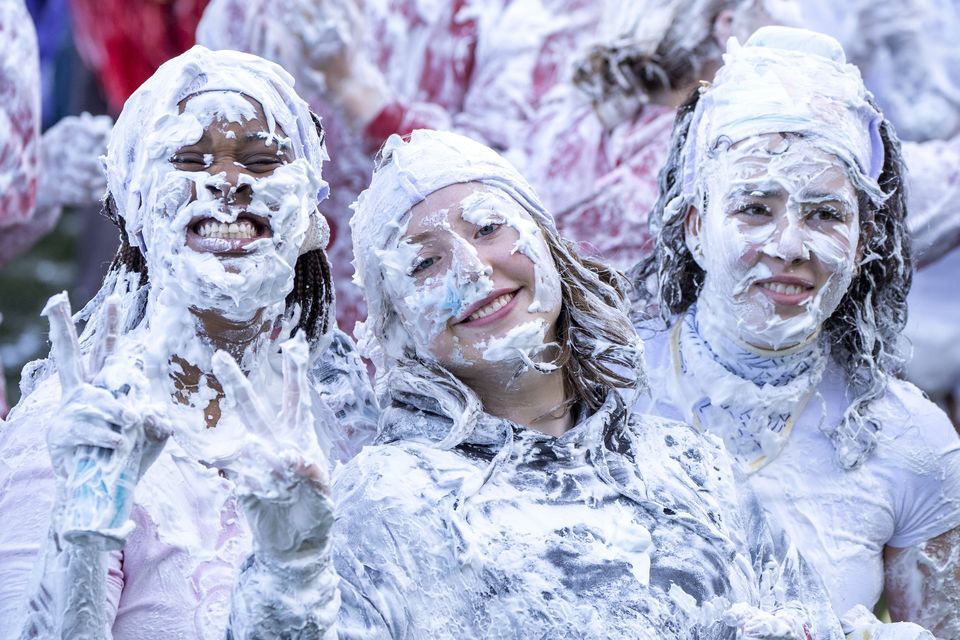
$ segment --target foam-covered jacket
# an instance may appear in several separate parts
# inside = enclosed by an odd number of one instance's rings
[[[114,639],[160,640],[174,638],[222,640],[226,632],[231,593],[239,566],[251,552],[252,535],[234,483],[200,461],[173,435],[137,485],[130,519],[137,525],[121,551],[108,552],[104,606]],[[60,385],[56,374],[44,379],[12,409],[8,424],[0,426],[0,522],[16,524],[0,527],[0,638],[18,638],[33,590],[33,577],[48,536],[51,511],[57,490],[46,442],[47,429],[60,406]],[[316,401],[322,400],[338,418],[342,433],[317,433],[332,460],[349,458],[372,436],[378,414],[365,369],[346,335],[334,332],[331,343],[307,376]],[[229,438],[245,431],[235,410],[225,406],[218,426],[208,431],[211,437]],[[194,421],[202,418],[199,410],[170,401],[171,416]],[[178,421],[177,428],[185,429],[184,421]]]
[[[254,559],[247,567],[234,597],[233,638],[299,637],[384,638],[736,638],[738,631],[719,620],[732,603],[748,603],[791,620],[800,638],[841,638],[840,630],[818,578],[781,534],[770,529],[753,497],[740,489],[720,444],[685,425],[648,416],[629,415],[619,394],[611,394],[602,408],[557,438],[484,414],[470,437],[451,450],[436,447],[451,425],[423,399],[389,409],[382,415],[379,446],[368,447],[334,474],[336,516],[325,574],[313,584],[294,585],[288,581],[270,590],[269,570]],[[327,610],[339,596],[339,613],[332,626],[324,628],[314,612]],[[337,584],[329,579],[333,571],[339,577],[339,589],[316,588],[317,584]]]

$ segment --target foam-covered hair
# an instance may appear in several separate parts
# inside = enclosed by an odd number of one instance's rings
[[[406,140],[393,135],[384,146],[369,188],[359,195],[351,222],[356,268],[355,281],[362,287],[367,304],[367,319],[356,327],[360,351],[377,365],[377,385],[382,407],[388,410],[395,401],[427,403],[450,421],[449,429],[441,438],[438,446],[449,447],[464,441],[473,432],[482,409],[478,396],[451,373],[421,353],[402,320],[385,285],[384,261],[407,226],[411,208],[439,189],[457,183],[477,183],[504,193],[520,204],[539,225],[557,270],[561,273],[561,309],[556,328],[561,354],[553,364],[563,369],[567,398],[595,411],[614,388],[634,390],[645,387],[641,344],[629,321],[622,277],[601,263],[579,255],[572,244],[560,239],[553,219],[529,184],[509,162],[492,150],[468,138],[448,132],[416,130]],[[388,437],[390,419],[381,420],[381,437]]]
[[[357,334],[373,338],[386,351],[392,343],[387,337],[390,314],[385,312],[381,252],[404,231],[411,208],[439,189],[453,184],[475,182],[499,189],[514,199],[544,227],[556,233],[555,223],[530,185],[506,159],[491,149],[471,139],[455,133],[430,130],[414,130],[406,140],[394,134],[387,140],[380,152],[380,160],[368,188],[361,193],[353,206],[354,212],[351,222],[354,252],[355,282],[364,290],[368,316]]]
[[[295,91],[293,78],[280,66],[256,56],[234,51],[212,51],[198,45],[166,62],[130,96],[115,124],[109,140],[105,166],[108,188],[116,207],[116,214],[123,218],[131,245],[143,248],[139,235],[142,228],[146,194],[158,185],[148,183],[153,173],[145,170],[147,164],[159,158],[167,158],[184,145],[198,140],[203,133],[200,123],[184,121],[176,135],[171,135],[169,128],[159,126],[163,121],[178,117],[183,99],[203,92],[228,91],[240,93],[259,102],[263,109],[271,132],[278,126],[290,140],[295,157],[306,159],[310,168],[320,179],[323,161],[328,159],[316,121],[307,104]],[[317,202],[326,197],[327,185],[321,181],[321,190],[317,195]],[[324,228],[327,222],[317,215],[317,220]],[[162,130],[162,139],[157,132]]]
[[[780,131],[811,139],[837,155],[857,188],[860,210],[860,263],[856,274],[834,313],[823,323],[821,338],[847,377],[853,399],[840,423],[821,427],[834,444],[841,464],[848,469],[861,464],[875,448],[878,422],[870,418],[870,403],[884,393],[887,379],[903,362],[897,342],[906,320],[906,298],[912,279],[911,250],[905,222],[904,170],[898,140],[891,124],[883,118],[855,69],[844,63],[839,44],[826,36],[796,29],[764,28],[754,35],[766,50],[760,55],[734,59],[734,64],[761,65],[764,73],[752,84],[740,74],[718,75],[719,83],[743,82],[761,92],[757,95],[734,87],[720,97],[731,112],[716,129],[703,124],[704,114],[717,100],[704,101],[713,90],[725,91],[721,85],[695,91],[678,110],[668,158],[659,176],[659,194],[648,221],[657,243],[653,254],[639,263],[632,272],[639,313],[645,322],[653,313],[670,323],[697,301],[704,281],[704,272],[695,261],[685,241],[684,220],[690,207],[703,211],[702,163],[709,160],[709,153],[722,153],[724,145],[716,146],[723,134],[730,138]],[[797,77],[812,70],[835,74],[831,78]],[[775,87],[757,87],[757,83],[763,78],[779,78]],[[776,49],[781,33],[790,44],[782,56]],[[784,100],[807,101],[795,108],[781,109]],[[809,67],[797,63],[802,58],[815,58]],[[803,89],[790,90],[793,81],[803,84]],[[832,111],[828,114],[813,113],[816,107]],[[743,102],[741,115],[732,112]],[[802,53],[804,42],[813,50]]]

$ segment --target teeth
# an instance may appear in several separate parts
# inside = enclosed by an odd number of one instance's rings
[[[801,293],[806,289],[799,285],[773,282],[769,282],[762,285],[766,288],[777,293],[789,295],[796,295]]]
[[[512,299],[513,295],[512,293],[508,293],[496,298],[493,302],[470,315],[467,319],[468,322],[480,319],[490,315],[494,313],[500,309]]]
[[[242,220],[232,223],[223,223],[212,220],[205,220],[198,226],[196,231],[198,235],[204,238],[231,239],[252,239],[256,237],[256,231],[254,226],[249,220]]]

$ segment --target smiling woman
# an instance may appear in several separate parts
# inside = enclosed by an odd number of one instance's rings
[[[823,577],[837,614],[844,617],[849,637],[930,638],[920,624],[942,637],[960,638],[960,441],[947,418],[914,387],[895,378],[911,274],[910,250],[905,225],[904,171],[897,138],[836,41],[817,33],[781,27],[764,27],[741,46],[733,40],[713,83],[696,91],[678,111],[669,161],[660,175],[660,194],[650,220],[657,233],[656,251],[635,272],[640,307],[661,309],[652,337],[646,341],[652,393],[639,407],[666,417],[683,419],[722,437],[771,517],[782,524]],[[897,625],[882,628],[870,613],[883,592]]]
[[[87,324],[78,338],[65,296],[54,297],[46,309],[51,325],[52,357],[33,365],[23,382],[24,396],[0,434],[0,518],[15,525],[0,528],[2,636],[94,638],[223,638],[236,569],[254,547],[262,557],[289,557],[300,543],[284,535],[287,520],[323,521],[313,502],[291,499],[305,485],[322,485],[327,458],[347,459],[371,436],[377,415],[365,370],[347,338],[334,329],[334,297],[326,255],[327,226],[317,207],[328,191],[320,173],[326,156],[320,123],[292,89],[292,80],[281,68],[253,56],[195,48],[165,64],[129,99],[111,135],[105,162],[109,189],[104,210],[119,226],[121,246],[100,292],[77,316]],[[224,393],[225,383],[240,378],[257,388],[246,395]]]

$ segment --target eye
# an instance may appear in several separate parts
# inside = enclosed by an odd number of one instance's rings
[[[831,206],[819,206],[811,211],[808,217],[821,221],[828,222],[842,222],[846,220],[846,215],[841,209]]]
[[[410,270],[409,275],[416,275],[428,269],[438,262],[439,258],[435,256],[432,256],[423,258],[416,262]]]
[[[284,159],[275,155],[258,155],[246,159],[240,164],[244,167],[255,172],[265,172],[273,170],[285,163]]]
[[[198,171],[207,167],[203,154],[191,152],[179,152],[168,159],[171,164],[175,165],[177,169],[188,171]]]
[[[478,227],[475,236],[478,237],[486,237],[491,235],[495,233],[503,224],[499,222],[489,222]]]
[[[770,209],[766,205],[758,203],[747,203],[740,206],[733,213],[737,215],[743,215],[749,217],[767,217],[771,215]]]

